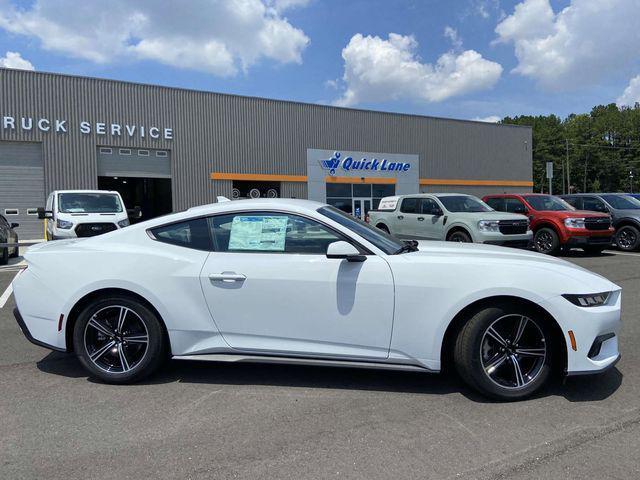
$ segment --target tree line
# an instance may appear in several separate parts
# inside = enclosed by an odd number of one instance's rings
[[[546,175],[546,162],[554,162],[553,194],[573,192],[619,192],[640,191],[640,112],[640,104],[636,103],[635,107],[619,107],[615,104],[595,106],[589,114],[571,114],[563,120],[555,115],[506,117],[499,123],[531,126],[533,130],[533,179],[535,192],[548,192],[548,181]]]

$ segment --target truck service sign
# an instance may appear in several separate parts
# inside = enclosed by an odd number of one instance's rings
[[[75,132],[85,135],[93,134],[116,137],[143,138],[173,140],[173,128],[153,125],[149,126],[144,125],[108,122],[97,122],[81,121],[75,125],[65,119],[2,115],[2,127],[4,131],[20,131],[24,132],[35,131],[46,133],[64,134]]]

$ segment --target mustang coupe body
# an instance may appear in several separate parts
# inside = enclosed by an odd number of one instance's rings
[[[75,353],[92,376],[111,383],[134,382],[156,371],[163,358],[319,364],[438,372],[446,365],[454,365],[464,380],[483,394],[502,399],[520,399],[539,389],[555,371],[569,375],[601,372],[618,361],[621,289],[604,278],[564,261],[535,253],[494,246],[444,242],[404,242],[328,205],[304,200],[265,199],[219,202],[144,222],[100,236],[38,244],[26,252],[27,267],[14,281],[17,320],[29,340],[52,349]]]

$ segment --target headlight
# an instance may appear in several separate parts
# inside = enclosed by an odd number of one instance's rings
[[[57,218],[56,223],[57,228],[64,229],[70,229],[73,227],[73,223],[72,222],[59,219],[58,220]]]
[[[494,221],[482,220],[478,222],[478,229],[483,232],[499,232],[499,221]]]
[[[130,225],[130,223],[128,219],[126,219],[119,221],[118,224],[121,228],[123,228]]]
[[[584,229],[585,227],[585,219],[583,218],[566,218],[564,221],[564,225],[569,228],[573,228]]]
[[[601,306],[607,303],[610,296],[611,292],[602,292],[604,293],[589,294],[585,295],[567,294],[561,295],[566,299],[575,305],[582,307],[592,307]]]

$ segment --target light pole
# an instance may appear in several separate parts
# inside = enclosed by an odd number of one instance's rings
[[[630,189],[630,193],[633,193],[633,181],[634,175],[632,170],[630,170],[629,173]]]

